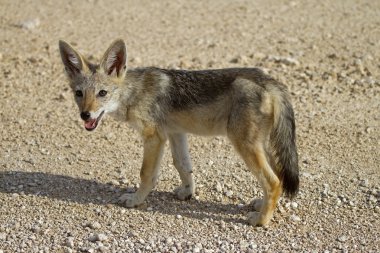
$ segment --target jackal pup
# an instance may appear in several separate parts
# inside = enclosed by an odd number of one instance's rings
[[[109,114],[118,119],[129,122],[140,132],[144,143],[143,163],[140,174],[141,182],[139,189],[134,194],[125,194],[120,197],[120,202],[127,207],[135,207],[142,203],[157,182],[160,162],[165,142],[169,139],[174,164],[179,173],[182,183],[175,191],[177,197],[182,200],[190,199],[195,191],[186,133],[205,135],[227,135],[249,169],[257,178],[263,188],[264,196],[263,200],[257,202],[256,209],[260,212],[253,212],[248,215],[248,222],[253,225],[266,225],[272,217],[277,203],[282,192],[291,197],[297,193],[299,185],[298,159],[295,140],[295,126],[294,115],[287,88],[282,84],[255,68],[241,68],[193,71],[160,69],[151,67],[126,70],[127,56],[124,40],[115,40],[106,51],[99,65],[92,64],[63,40],[59,42],[60,54],[86,130],[91,131],[96,129],[105,115]]]

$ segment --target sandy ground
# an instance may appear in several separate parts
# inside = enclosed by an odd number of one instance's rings
[[[280,1],[101,1],[22,1],[0,0],[0,139],[0,252],[299,252],[379,252],[380,214],[380,62],[380,1],[365,0]],[[260,67],[289,86],[295,108],[301,173],[300,194],[293,200],[282,199],[271,225],[266,228],[253,228],[245,220],[250,201],[261,194],[260,188],[226,139],[190,136],[190,149],[198,188],[195,199],[185,202],[175,200],[172,191],[180,183],[167,148],[162,164],[160,183],[148,198],[145,207],[138,209],[127,209],[112,203],[124,192],[133,190],[137,186],[142,154],[142,144],[136,133],[125,124],[107,118],[96,132],[89,133],[84,130],[63,72],[58,50],[58,39],[66,39],[94,61],[98,60],[114,38],[122,38],[128,43],[129,67],[152,66],[193,69],[254,66]]]

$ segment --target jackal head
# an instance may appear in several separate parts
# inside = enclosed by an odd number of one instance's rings
[[[63,41],[59,41],[59,47],[62,60],[77,104],[80,112],[80,116],[84,122],[84,126],[86,130],[91,131],[95,129],[105,114],[116,111],[119,105],[120,97],[120,87],[124,80],[126,72],[126,47],[124,41],[119,39],[112,43],[103,56],[99,65],[92,64],[79,53],[69,44]]]

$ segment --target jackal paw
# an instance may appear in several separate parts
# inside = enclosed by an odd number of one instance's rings
[[[253,209],[254,210],[258,212],[260,211],[263,205],[263,200],[261,199],[254,199],[254,201],[253,199],[251,203],[250,203]]]
[[[178,187],[174,190],[174,192],[179,200],[190,200],[194,193],[194,187],[190,185],[182,185]]]
[[[247,220],[250,225],[255,226],[261,226],[265,224],[262,224],[261,219],[261,213],[259,212],[249,212],[247,216]]]
[[[119,197],[118,202],[121,205],[129,208],[133,208],[138,206],[142,204],[144,200],[137,195],[139,194],[133,193],[126,193]]]

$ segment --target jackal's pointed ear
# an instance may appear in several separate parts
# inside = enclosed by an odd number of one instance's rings
[[[121,78],[119,77],[124,77],[126,71],[126,67],[127,55],[126,46],[123,40],[119,39],[115,40],[107,50],[104,55],[101,61],[101,66],[107,75],[111,75]]]
[[[65,67],[65,69],[67,73],[71,78],[83,71],[85,64],[79,53],[70,45],[64,41],[60,40],[59,43],[59,48],[61,56],[62,61]]]

